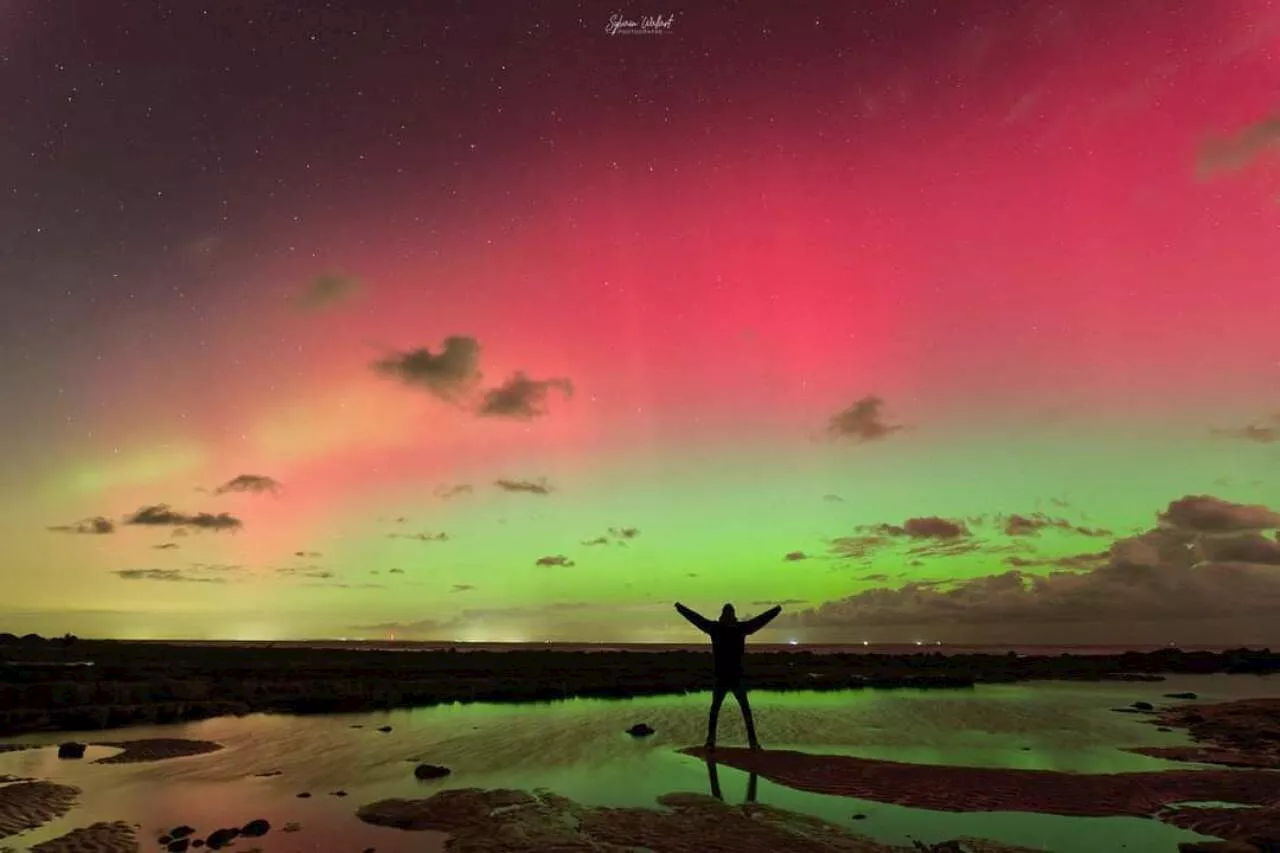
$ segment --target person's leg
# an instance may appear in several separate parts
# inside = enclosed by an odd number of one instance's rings
[[[745,687],[737,684],[733,689],[734,695],[741,709],[744,718],[750,749],[761,749],[756,732],[753,717]]]
[[[713,687],[713,696],[709,714],[708,730],[706,742],[706,747],[709,749],[714,748],[715,744],[717,727],[720,710],[726,694],[725,689],[718,684]]]
[[[708,756],[705,760],[708,770],[710,787],[712,796],[723,801],[723,798],[719,782],[716,762],[713,756]]]

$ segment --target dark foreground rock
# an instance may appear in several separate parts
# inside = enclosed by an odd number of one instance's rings
[[[424,780],[429,780],[442,778],[451,774],[450,768],[432,764],[422,763],[415,767],[414,774],[417,779]]]
[[[75,742],[64,742],[59,745],[57,754],[59,759],[75,760],[83,758],[86,750],[86,744]]]
[[[709,688],[710,654],[697,651],[470,651],[437,650],[413,652],[262,645],[231,646],[76,640],[73,644],[39,640],[0,644],[0,736],[43,730],[88,730],[182,721],[253,712],[304,713],[355,712],[456,702],[544,701],[573,697],[622,698],[703,690]],[[1171,673],[1280,673],[1280,656],[1269,651],[1187,652],[1168,650],[1107,656],[1036,656],[924,653],[911,655],[822,653],[807,651],[760,651],[747,654],[752,688],[771,690],[920,689],[964,689],[977,684],[1036,680],[1158,679]],[[75,661],[92,661],[94,666],[50,666]]]
[[[432,830],[450,833],[450,853],[543,853],[550,850],[619,853],[641,849],[659,853],[704,853],[711,850],[741,853],[897,853],[942,850],[964,853],[1031,853],[1025,849],[974,839],[959,839],[946,845],[895,846],[882,843],[817,818],[754,803],[733,807],[704,794],[682,793],[664,795],[659,801],[666,809],[588,807],[545,791],[459,789],[416,800],[384,800],[361,807],[356,815],[367,823],[406,830]]]

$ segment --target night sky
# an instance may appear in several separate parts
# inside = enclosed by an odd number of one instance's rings
[[[760,638],[781,641],[1232,643],[1280,638],[1280,4],[1258,0],[1105,3],[980,0],[694,4],[689,8],[560,2],[148,2],[0,0],[0,504],[0,630],[124,637],[673,641],[696,638],[671,601],[712,612],[731,599],[745,615],[781,601],[787,610]],[[638,25],[609,32],[612,13]]]

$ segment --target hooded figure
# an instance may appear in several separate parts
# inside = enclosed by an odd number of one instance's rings
[[[745,637],[763,627],[780,613],[782,606],[776,606],[746,621],[738,622],[732,603],[725,604],[718,620],[714,622],[677,602],[674,607],[688,620],[711,638],[713,652],[715,677],[706,744],[707,749],[714,749],[719,712],[727,692],[732,692],[739,705],[743,715],[750,747],[760,749],[745,686],[743,684],[743,659],[745,652]]]

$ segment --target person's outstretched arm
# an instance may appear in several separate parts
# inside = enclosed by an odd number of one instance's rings
[[[674,606],[680,614],[690,622],[701,630],[707,633],[712,633],[712,622],[696,612],[677,602]]]
[[[780,613],[782,609],[781,605],[778,605],[752,618],[741,623],[744,634],[752,634],[765,626]]]

